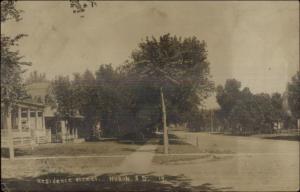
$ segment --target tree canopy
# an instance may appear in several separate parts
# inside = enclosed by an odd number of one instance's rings
[[[221,107],[218,113],[218,118],[222,121],[224,126],[223,129],[229,131],[248,134],[255,133],[269,133],[273,131],[273,127],[274,123],[285,120],[285,112],[283,108],[283,102],[282,95],[278,93],[274,93],[271,95],[265,93],[255,94],[251,93],[250,89],[246,87],[241,90],[241,83],[234,79],[228,79],[226,82],[224,87],[220,85],[217,88],[217,101]]]
[[[22,97],[26,96],[24,88],[22,81],[21,75],[23,72],[22,65],[30,65],[30,63],[22,61],[22,57],[18,51],[13,50],[13,47],[17,46],[20,39],[26,35],[20,34],[15,37],[9,37],[1,33],[1,103],[12,104]],[[15,1],[1,1],[1,26],[5,22],[9,20],[13,19],[18,22],[21,18],[20,13],[21,15],[21,10],[18,10],[15,5]]]
[[[200,41],[195,37],[182,38],[166,34],[161,36],[157,39],[153,37],[151,38],[147,37],[146,40],[140,43],[137,50],[133,51],[132,56],[132,60],[129,72],[136,76],[137,76],[138,81],[150,86],[147,90],[143,92],[145,97],[159,91],[157,90],[162,87],[166,96],[166,103],[169,122],[183,121],[187,121],[187,117],[199,110],[198,107],[203,104],[202,101],[209,96],[213,89],[213,83],[210,79],[209,63],[207,59],[207,53],[206,44],[204,41]]]

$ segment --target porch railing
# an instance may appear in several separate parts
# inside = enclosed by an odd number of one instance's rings
[[[22,146],[39,144],[52,142],[51,141],[51,130],[37,130],[31,131],[27,129],[20,130],[16,129],[12,129],[13,144],[17,147]],[[9,143],[8,133],[7,129],[1,129],[1,147],[7,147]]]

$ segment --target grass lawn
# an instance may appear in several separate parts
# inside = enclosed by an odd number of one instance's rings
[[[197,147],[187,143],[179,143],[181,144],[170,142],[169,145],[169,154],[175,154],[192,153],[199,153],[204,152]],[[164,148],[164,146],[163,145],[159,145],[156,150],[156,153],[163,154]]]
[[[15,160],[14,161],[8,160],[1,160],[1,178],[12,178],[29,177],[33,177],[39,175],[51,173],[73,173],[80,174],[101,173],[102,170],[113,168],[121,164],[125,157],[113,157],[101,158],[97,157],[93,158],[87,157],[89,158],[77,158],[55,159],[37,159]]]
[[[25,156],[68,156],[91,155],[126,155],[131,153],[135,151],[141,145],[135,144],[127,144],[121,143],[114,141],[106,141],[104,142],[87,142],[75,144],[76,143],[56,144],[44,144],[34,147],[34,149],[28,148],[16,149],[15,152],[16,157]],[[1,157],[7,157],[7,150],[2,150]]]
[[[200,154],[198,153],[203,153],[203,150],[199,149],[198,147],[188,143],[174,135],[169,135],[169,154],[171,155],[162,155],[164,150],[163,142],[160,138],[159,144],[156,150],[157,155],[155,155],[152,161],[153,163],[158,164],[180,164],[190,162],[190,161],[208,157],[210,155],[204,154]],[[194,155],[189,155],[191,154],[196,154]],[[180,155],[175,155],[175,154],[179,154]]]
[[[153,158],[153,163],[160,164],[182,164],[189,163],[194,160],[206,158],[210,158],[212,154],[206,154],[209,153],[218,153],[216,154],[225,153],[232,153],[231,151],[227,150],[221,149],[213,145],[214,146],[202,145],[196,146],[186,142],[185,141],[184,139],[181,139],[175,135],[170,135],[169,138],[169,154],[171,155],[162,155],[164,150],[163,142],[161,138],[159,144],[160,144],[156,150],[157,155]]]
[[[171,134],[169,134],[169,154],[174,154],[191,153],[201,153],[201,150],[197,147],[185,142],[185,141],[181,139],[175,135]],[[158,142],[159,145],[158,146],[156,150],[156,154],[157,153],[163,154],[164,153],[164,149],[163,140],[161,137]]]
[[[169,154],[174,154],[191,153],[199,153],[204,152],[198,148],[198,147],[185,142],[185,141],[179,138],[175,135],[170,134],[169,137]],[[156,150],[156,153],[163,154],[164,148],[162,137],[159,141],[159,144]]]
[[[174,134],[170,134],[169,137],[169,154],[177,154],[196,153],[215,153],[219,154],[228,153],[232,153],[234,152],[227,148],[224,148],[221,146],[216,145],[216,143],[211,143],[211,141],[207,142],[202,140],[199,140],[199,146],[196,146],[196,142],[193,141],[194,144],[188,143],[186,138],[180,138]],[[156,153],[163,153],[164,148],[162,139],[160,139],[158,149],[157,147]]]
[[[1,169],[2,177],[6,178],[27,177],[32,177],[32,176],[50,173],[95,173],[103,171],[105,169],[109,169],[119,166],[126,156],[134,151],[141,146],[138,144],[126,144],[113,141],[106,141],[104,142],[88,142],[76,144],[72,143],[62,144],[45,144],[37,146],[32,150],[31,148],[17,149],[15,150],[16,157],[41,157],[45,156],[49,157],[62,156],[74,156],[74,158],[43,159],[34,159],[16,160],[12,161],[8,160],[1,160]],[[114,157],[92,157],[76,158],[76,156],[83,156],[85,155],[97,155],[101,156],[118,155],[124,155],[124,157],[120,156]]]
[[[152,162],[156,164],[180,164],[191,163],[189,162],[195,160],[199,159],[208,158],[212,155],[205,154],[201,155],[201,154],[197,155],[193,155],[185,154],[187,155],[182,154],[184,155],[171,155],[167,156],[157,155],[153,158]]]

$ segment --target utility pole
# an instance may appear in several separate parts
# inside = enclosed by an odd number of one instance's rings
[[[164,150],[164,154],[168,154],[168,144],[169,146],[168,137],[168,129],[166,121],[166,110],[164,98],[162,86],[160,89],[161,100],[162,114],[162,118],[163,132],[163,136]]]
[[[163,88],[161,86],[160,88],[161,102],[162,112],[162,116],[163,132],[163,136],[164,150],[164,154],[168,154],[168,147],[169,143],[168,138],[168,129],[166,119],[166,110],[164,98],[163,92]],[[145,74],[151,72],[149,71],[154,71],[162,75],[162,77],[163,77],[170,82],[177,85],[180,85],[179,81],[171,77],[168,73],[161,69],[155,67],[153,68],[148,68],[148,70],[144,72]]]
[[[211,134],[213,131],[213,110],[211,108],[210,113],[211,111],[210,115],[210,119],[211,121],[210,120],[211,124],[210,122],[211,126]]]

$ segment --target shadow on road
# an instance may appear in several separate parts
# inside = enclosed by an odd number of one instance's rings
[[[229,190],[232,188],[217,188],[208,183],[197,186],[191,186],[191,180],[182,175],[176,176],[165,175],[163,176],[156,176],[151,173],[145,174],[133,174],[135,173],[123,174],[119,173],[105,174],[96,177],[91,175],[84,175],[61,173],[51,173],[35,177],[30,177],[19,179],[2,179],[1,184],[2,191],[101,191],[108,192],[119,191],[123,192],[127,191],[138,192],[146,191],[157,192],[169,192],[178,191],[182,192],[215,191]]]

